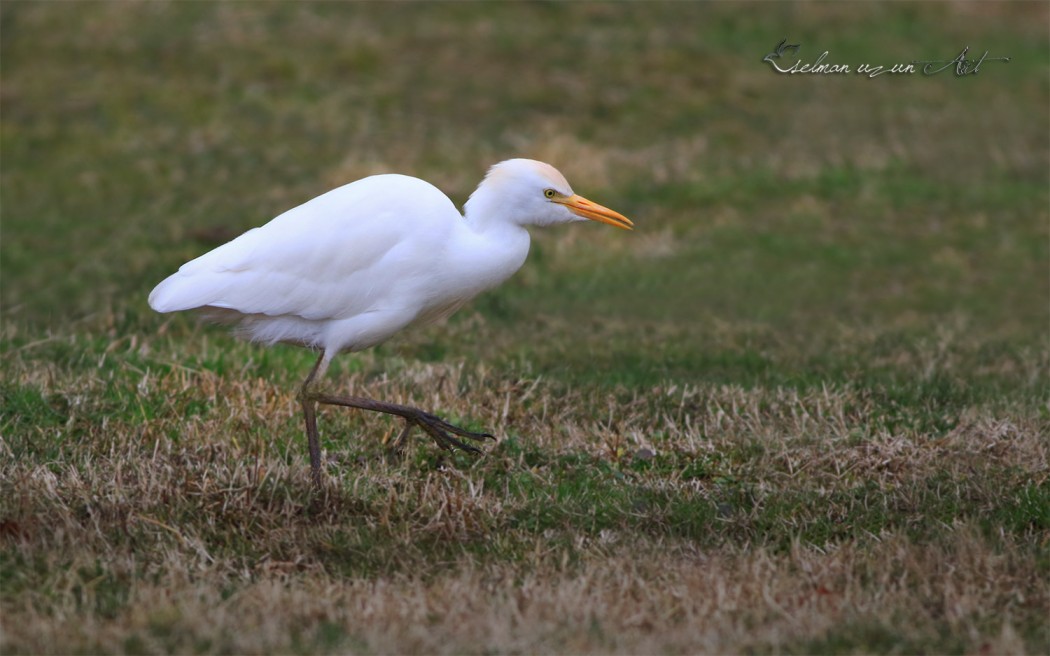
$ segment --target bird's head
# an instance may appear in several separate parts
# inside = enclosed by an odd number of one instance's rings
[[[633,224],[627,217],[574,193],[563,175],[550,164],[528,159],[510,159],[492,166],[485,178],[468,200],[465,209],[468,218],[484,216],[486,220],[498,219],[520,225],[547,225],[584,220],[594,220],[625,229],[632,229]]]

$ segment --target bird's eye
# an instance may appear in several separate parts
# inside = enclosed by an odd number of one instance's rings
[[[544,192],[545,197],[549,199],[551,199],[555,197],[556,193],[554,189],[546,189]]]

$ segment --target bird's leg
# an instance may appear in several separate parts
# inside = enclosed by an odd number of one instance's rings
[[[316,423],[316,401],[309,398],[303,397],[301,401],[304,414],[309,447],[311,466],[311,473],[315,486],[320,487],[322,483],[320,466],[321,462],[319,440],[319,436]]]
[[[407,438],[407,433],[411,426],[418,426],[433,438],[439,447],[448,450],[456,448],[475,453],[480,453],[479,449],[458,439],[454,435],[478,441],[488,438],[495,439],[492,434],[469,431],[449,423],[436,416],[414,407],[377,401],[363,397],[349,396],[338,396],[321,393],[309,395],[318,403],[348,407],[394,415],[404,418],[407,425],[395,442],[395,446],[400,446]]]
[[[414,407],[377,401],[363,397],[330,395],[313,390],[314,381],[326,371],[329,361],[323,352],[300,388],[298,396],[303,409],[309,446],[312,472],[314,483],[319,487],[322,482],[319,437],[316,421],[316,408],[318,403],[354,408],[398,416],[405,420],[405,426],[392,445],[392,450],[399,453],[404,449],[412,427],[418,426],[431,436],[441,449],[450,450],[456,448],[475,453],[481,453],[478,448],[459,439],[456,436],[478,441],[488,438],[495,439],[492,434],[469,431],[449,423],[434,415]]]
[[[298,394],[303,410],[309,447],[312,477],[315,486],[320,487],[322,483],[321,472],[321,458],[318,432],[316,421],[316,410],[317,402],[315,395],[311,392],[310,387],[324,360],[323,352],[302,385]]]

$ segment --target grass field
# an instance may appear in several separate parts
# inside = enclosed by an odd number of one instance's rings
[[[1050,36],[1046,3],[636,4],[49,3],[6,1],[0,7],[2,386],[0,425],[0,652],[27,653],[1050,653]],[[149,289],[183,262],[325,190],[371,173],[395,170],[432,180],[461,205],[490,164],[515,155],[547,160],[565,173],[577,191],[636,220],[633,234],[589,224],[537,233],[524,270],[444,323],[335,362],[327,388],[423,406],[456,422],[500,435],[482,457],[444,453],[419,436],[401,462],[385,456],[398,423],[330,408],[320,415],[327,484],[313,489],[295,392],[314,355],[291,347],[258,348],[183,316],[159,316],[145,304]],[[976,75],[776,75],[761,59],[785,36],[805,61],[884,64],[954,58],[965,46],[1011,62],[987,61]]]

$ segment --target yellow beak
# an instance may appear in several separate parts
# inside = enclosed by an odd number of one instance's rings
[[[631,230],[633,225],[632,221],[618,212],[593,202],[578,195],[553,200],[564,205],[575,214],[584,218],[604,223],[625,229]]]

